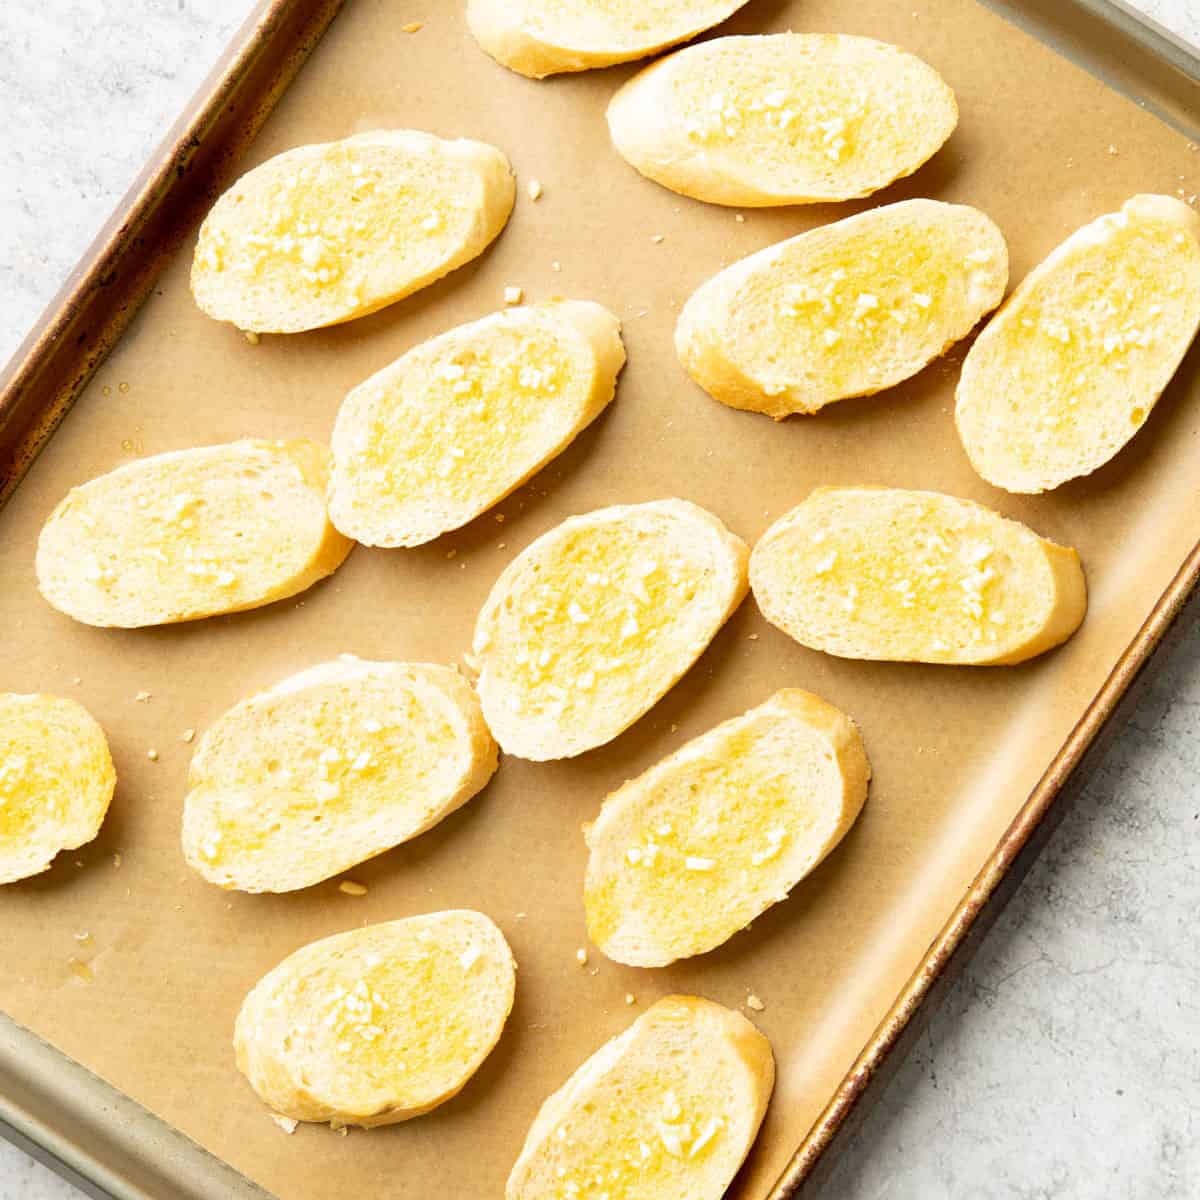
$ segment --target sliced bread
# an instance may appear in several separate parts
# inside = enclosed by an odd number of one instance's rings
[[[979,504],[933,492],[863,487],[820,488],[769,528],[753,549],[750,573],[755,598],[766,619],[805,646],[846,658],[975,665],[1014,664],[1037,655],[1070,638],[1083,620],[1087,605],[1086,585],[1077,553]]]
[[[743,6],[748,0],[467,0],[467,22],[477,42],[494,59],[514,71],[533,78],[612,65],[645,57],[688,39],[721,22]]]
[[[568,1197],[620,1197],[639,1200],[721,1200],[755,1140],[774,1086],[775,1063],[768,1040],[743,1016],[712,1002],[690,996],[671,996],[658,1001],[621,1034],[595,1052],[540,1108],[506,1186],[505,1200],[557,1200]]]
[[[227,444],[170,452],[131,462],[70,491],[49,517],[39,536],[35,568],[41,593],[52,606],[83,623],[98,626],[137,627],[182,621],[254,608],[299,593],[337,569],[354,545],[330,524],[324,503],[329,474],[329,449],[309,441],[245,440]]]
[[[10,883],[46,871],[59,851],[78,848],[96,838],[115,790],[116,774],[104,732],[87,710],[73,700],[49,695],[0,693],[0,884]]]
[[[1074,233],[1026,277],[976,341],[966,359],[957,392],[956,425],[973,467],[989,482],[1012,493],[1040,493],[1095,470],[1119,452],[1145,422],[1200,328],[1200,213],[1170,196],[1140,195]]]
[[[748,548],[713,515],[688,501],[673,499],[603,509],[570,518],[537,539],[507,566],[490,592],[476,623],[473,648],[480,670],[478,690],[488,724],[504,752],[535,761],[570,757],[609,742],[649,710],[694,663],[746,594]]]
[[[234,1043],[237,1065],[259,1097],[276,1113],[296,1120],[378,1126],[399,1122],[427,1113],[459,1092],[497,1044],[512,1007],[515,990],[515,962],[501,931],[482,912],[454,910],[396,920],[328,937],[297,950],[261,979],[244,1001],[235,1022]]]
[[[358,134],[336,142],[298,147],[273,157],[245,175],[219,199],[201,226],[192,266],[191,287],[198,305],[209,315],[246,331],[291,333],[339,323],[374,312],[426,286],[479,255],[503,229],[515,201],[515,183],[507,157],[494,146],[466,139],[446,140],[415,130],[383,130]]]
[[[716,948],[781,899],[837,845],[856,819],[866,799],[870,768],[857,727],[844,713],[810,693],[787,688],[750,711],[703,734],[609,796],[585,836],[590,851],[585,882],[585,907],[590,938],[607,957],[628,965],[654,968]]]
[[[423,833],[481,790],[498,766],[497,751],[471,686],[453,669],[438,665],[365,661],[345,656],[302,672],[231,708],[202,736],[192,761],[183,821],[183,847],[188,863],[213,884],[249,892],[285,892],[309,886]]]
[[[959,119],[954,93],[930,65],[895,46],[855,35],[785,34],[717,38],[676,52],[642,71],[618,91],[608,107],[608,126],[617,151],[642,174],[676,192],[707,202],[744,207],[820,203],[866,196],[914,171],[943,146]]]
[[[332,439],[331,520],[343,533],[371,546],[416,546],[470,521],[512,492],[560,452],[610,403],[625,356],[617,318],[596,303],[571,300],[506,310],[452,330],[414,348],[351,391],[339,411]]]
[[[921,199],[880,207],[777,243],[730,266],[702,285],[687,301],[676,325],[675,344],[680,361],[694,380],[721,403],[781,419],[794,413],[811,413],[835,401],[879,392],[916,374],[965,335],[1002,300],[1008,277],[1008,254],[1002,233],[986,215],[971,207]]]

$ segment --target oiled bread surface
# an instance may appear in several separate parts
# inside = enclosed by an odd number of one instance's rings
[[[246,331],[292,333],[343,322],[392,304],[478,256],[503,229],[515,200],[515,182],[506,156],[494,146],[464,138],[448,140],[417,130],[395,129],[362,133],[334,142],[296,147],[273,157],[243,176],[218,200],[201,227],[192,266],[191,287],[198,305],[209,315]]]
[[[804,502],[774,523],[754,547],[749,568],[754,596],[765,617],[802,644],[841,657],[971,665],[1019,663],[1064,642],[1081,624],[1087,608],[1087,589],[1077,553],[977,503],[933,492],[867,487],[817,488]]]
[[[509,69],[533,78],[602,67],[641,58],[688,39],[725,20],[745,4],[747,0],[467,0],[467,22],[477,42],[491,56]]]
[[[298,949],[259,981],[244,1000],[235,1022],[234,1043],[237,1065],[261,1099],[277,1114],[297,1120],[379,1126],[418,1117],[448,1100],[463,1088],[499,1040],[515,996],[515,963],[502,933],[485,914],[469,910],[450,910],[373,925],[328,937]]]
[[[104,732],[87,710],[75,700],[44,694],[0,693],[0,884],[11,883],[47,870],[59,851],[77,848],[94,839],[100,828],[115,790],[116,774]]]
[[[956,424],[972,466],[990,483],[1014,493],[1040,493],[1098,468],[1118,453],[1145,423],[1200,328],[1200,213],[1171,196],[1139,195],[1075,232],[1026,277],[974,343],[963,367],[956,398]]]
[[[309,886],[423,833],[476,794],[496,770],[499,758],[473,689],[454,669],[433,664],[367,661],[345,656],[306,670],[231,708],[202,736],[191,763],[183,826],[184,853],[190,865],[217,886],[255,892],[283,892]]]
[[[875,393],[912,377],[964,336],[1002,299],[1008,278],[1008,252],[1002,233],[985,214],[972,207],[921,199],[878,207],[776,243],[728,267],[700,286],[683,306],[675,331],[676,353],[690,376],[713,397],[728,405],[782,418],[794,413],[811,413],[838,400]]]
[[[743,1016],[710,1001],[690,996],[669,996],[655,1003],[626,1030],[598,1050],[540,1108],[507,1183],[505,1200],[556,1200],[560,1197],[594,1194],[598,1179],[616,1195],[650,1200],[720,1200],[755,1140],[774,1085],[774,1060],[768,1040]]]
[[[680,50],[643,70],[619,90],[608,107],[608,124],[617,151],[641,173],[672,190],[708,202],[745,207],[819,203],[863,197],[913,172],[939,149],[954,130],[958,116],[954,93],[931,66],[900,48],[865,37],[833,34],[790,33],[718,38]]]
[[[596,820],[585,830],[589,853],[585,884],[585,907],[590,938],[610,958],[633,966],[656,967],[716,948],[781,899],[835,848],[856,819],[866,799],[870,768],[859,732],[849,717],[812,693],[785,688],[755,708],[704,733],[607,797]]]
[[[338,568],[354,544],[330,525],[324,500],[329,476],[329,450],[315,442],[249,440],[170,452],[129,462],[72,490],[50,515],[39,537],[36,559],[38,586],[49,604],[80,621],[95,626],[137,627],[183,621],[258,607],[299,593]]]
[[[343,533],[371,546],[415,546],[467,523],[508,495],[565,448],[610,403],[625,356],[616,316],[590,301],[566,300],[506,310],[458,327],[417,346],[351,391],[339,411],[332,439],[331,519]]]
[[[672,499],[606,508],[569,518],[537,539],[510,563],[492,588],[476,623],[473,648],[480,670],[478,689],[487,722],[505,752],[536,761],[574,756],[610,741],[650,709],[697,659],[745,595],[748,548],[712,514],[688,501]]]

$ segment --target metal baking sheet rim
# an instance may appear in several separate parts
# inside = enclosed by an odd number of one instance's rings
[[[5,501],[144,300],[177,242],[168,232],[190,226],[172,199],[186,174],[206,176],[206,186],[188,182],[193,204],[211,194],[268,115],[345,0],[262,0],[66,283],[0,376],[0,505]],[[956,908],[778,1180],[768,1200],[792,1200],[813,1187],[832,1162],[831,1149],[851,1133],[936,1000],[966,963],[1064,812],[1068,784],[1075,788],[1132,701],[1148,666],[1200,583],[1200,541],[1186,559]],[[0,1013],[0,1133],[99,1200],[202,1200],[216,1183],[233,1200],[265,1198],[266,1192],[109,1085]],[[1200,54],[1119,0],[1069,0],[1068,11],[1031,0],[981,0],[1177,127],[1193,134],[1200,115],[1178,97],[1200,84]],[[1157,77],[1083,53],[1061,28],[1079,20],[1093,23],[1107,36],[1121,39]],[[124,257],[154,240],[153,222],[166,216],[168,228],[142,266],[120,285]]]

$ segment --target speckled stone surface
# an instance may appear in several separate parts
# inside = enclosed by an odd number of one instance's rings
[[[822,1194],[832,1200],[1096,1200],[1189,1200],[1200,1195],[1200,816],[1200,630],[1182,637],[1129,725],[842,1159]],[[0,359],[12,352],[249,9],[247,0],[8,0],[0,11]],[[0,1200],[67,1200],[80,1194],[12,1147],[0,1142]],[[1143,11],[1200,46],[1199,0],[1136,0]]]

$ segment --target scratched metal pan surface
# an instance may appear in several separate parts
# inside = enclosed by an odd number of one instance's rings
[[[753,0],[719,32],[844,31],[895,41],[931,61],[957,90],[963,120],[948,146],[914,176],[866,203],[736,214],[675,197],[631,172],[607,145],[603,106],[634,66],[535,83],[502,70],[469,40],[459,5],[431,0],[275,0],[262,6],[6,374],[0,398],[0,689],[64,692],[83,700],[108,729],[121,782],[101,837],[36,879],[0,891],[0,1118],[14,1135],[99,1193],[127,1199],[212,1196],[497,1196],[537,1105],[587,1055],[657,996],[683,990],[739,1007],[754,991],[781,1070],[762,1136],[729,1195],[739,1200],[783,1200],[815,1184],[818,1160],[844,1132],[1013,887],[1200,575],[1194,463],[1200,424],[1200,352],[1193,351],[1144,430],[1113,464],[1044,498],[996,493],[969,470],[949,415],[963,348],[890,393],[782,424],[717,406],[692,386],[674,361],[670,335],[680,302],[720,265],[777,239],[879,202],[921,195],[982,206],[1006,232],[1017,280],[1070,231],[1138,191],[1200,191],[1200,66],[1184,47],[1099,0],[794,0]],[[565,763],[506,762],[486,792],[425,836],[354,871],[368,894],[348,897],[333,883],[278,897],[219,893],[186,869],[178,847],[190,728],[203,728],[237,699],[335,652],[447,662],[463,654],[481,598],[516,551],[571,512],[676,494],[706,505],[749,541],[815,485],[849,481],[933,488],[981,500],[1081,550],[1092,594],[1088,622],[1068,646],[1020,668],[977,671],[835,660],[803,650],[766,624],[747,600],[694,670],[645,718],[608,747]],[[327,437],[341,396],[356,382],[427,336],[497,308],[512,284],[533,300],[558,294],[598,299],[622,316],[630,359],[615,404],[568,452],[492,515],[415,552],[356,550],[336,576],[297,599],[235,617],[158,630],[104,631],[73,625],[37,597],[31,559],[39,524],[68,487],[141,454],[249,435]],[[620,968],[596,955],[582,968],[581,829],[608,790],[719,720],[745,710],[782,685],[809,687],[855,715],[876,768],[870,800],[853,833],[794,895],[718,951],[660,972]],[[510,155],[522,184],[511,225],[483,258],[408,301],[341,328],[252,344],[197,312],[186,276],[197,220],[232,175],[287,147],[381,126],[409,126],[491,140]],[[367,1134],[307,1126],[286,1137],[232,1067],[231,1021],[247,988],[292,948],[338,930],[405,914],[464,905],[488,911],[509,937],[521,966],[517,1006],[501,1044],[463,1094],[426,1118]],[[535,205],[522,186],[533,177],[545,188]]]

